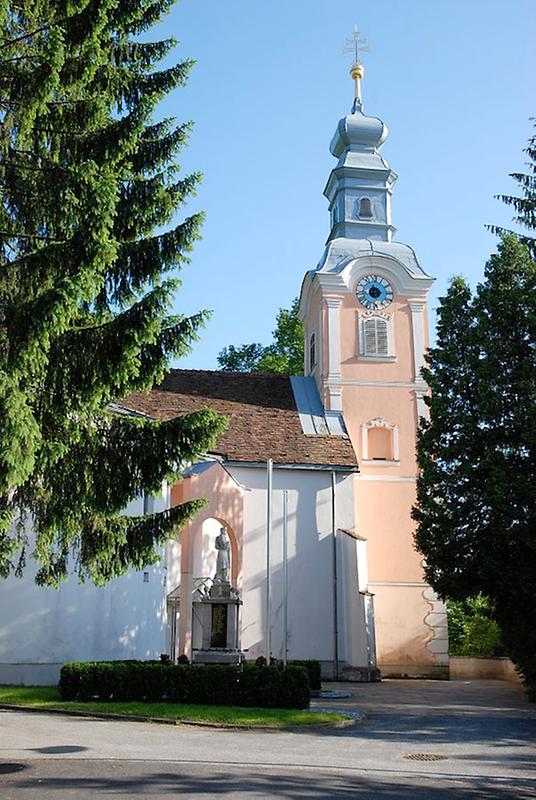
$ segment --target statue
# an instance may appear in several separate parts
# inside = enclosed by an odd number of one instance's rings
[[[215,573],[214,583],[219,583],[230,584],[230,553],[231,543],[226,528],[222,527],[215,541],[215,547],[217,551],[216,574]]]

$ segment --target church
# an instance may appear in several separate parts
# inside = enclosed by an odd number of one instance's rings
[[[227,416],[230,424],[212,452],[185,466],[182,481],[162,488],[162,496],[138,498],[124,513],[149,513],[193,498],[207,498],[206,507],[163,549],[161,562],[141,572],[132,571],[101,589],[70,580],[58,591],[35,586],[30,564],[23,579],[10,578],[0,583],[0,683],[48,684],[56,682],[62,663],[71,660],[198,657],[206,645],[200,609],[211,593],[222,562],[217,560],[218,538],[223,527],[229,542],[225,568],[238,612],[233,633],[235,649],[247,660],[265,657],[320,660],[325,677],[367,681],[383,676],[448,677],[448,639],[445,607],[424,580],[421,555],[414,550],[411,514],[417,471],[415,449],[419,417],[426,415],[426,386],[421,375],[427,341],[427,294],[434,280],[423,271],[411,246],[394,241],[390,199],[397,176],[379,152],[388,132],[382,120],[365,114],[361,98],[362,64],[352,65],[355,93],[352,111],[338,122],[329,148],[336,161],[323,191],[329,203],[330,233],[318,265],[304,274],[300,297],[300,314],[305,334],[304,376],[173,369],[162,384],[147,394],[132,394],[115,407],[117,412],[166,420],[208,406]],[[221,641],[214,640],[212,650],[225,650]]]

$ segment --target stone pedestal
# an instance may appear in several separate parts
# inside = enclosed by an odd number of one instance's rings
[[[200,663],[240,663],[244,657],[239,644],[239,610],[242,603],[238,593],[228,582],[214,582],[208,594],[193,602],[193,623],[192,627],[193,639],[193,661]]]

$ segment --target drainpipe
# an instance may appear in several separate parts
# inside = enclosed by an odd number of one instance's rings
[[[271,650],[271,550],[272,528],[272,498],[273,476],[273,463],[272,459],[268,459],[267,464],[267,529],[266,552],[266,598],[265,621],[265,656],[267,664],[270,664]]]
[[[339,674],[339,651],[338,610],[338,583],[337,560],[337,535],[336,512],[336,474],[333,470],[331,473],[331,505],[332,527],[333,557],[333,630],[334,638],[333,642],[334,652],[334,677],[338,680]]]

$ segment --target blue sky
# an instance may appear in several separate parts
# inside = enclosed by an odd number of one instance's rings
[[[190,142],[180,161],[185,171],[203,171],[203,184],[184,212],[206,211],[203,234],[182,274],[183,285],[177,296],[176,310],[188,314],[205,307],[214,313],[192,353],[176,365],[193,368],[217,368],[216,356],[223,346],[253,341],[268,342],[278,308],[289,305],[297,294],[305,271],[314,267],[322,254],[330,220],[322,191],[335,161],[327,149],[338,120],[350,110],[354,88],[348,73],[351,58],[341,50],[355,23],[370,42],[370,52],[363,57],[367,73],[363,85],[364,112],[381,117],[391,132],[381,152],[399,176],[393,198],[393,221],[398,230],[395,238],[414,247],[426,272],[438,278],[430,298],[433,309],[452,274],[464,274],[475,286],[497,241],[485,228],[486,223],[509,224],[512,212],[493,195],[516,190],[508,174],[524,167],[523,149],[533,129],[528,117],[536,115],[534,99],[536,4],[535,0],[377,0],[366,2],[307,0],[181,0],[149,38],[174,35],[181,41],[175,56],[197,59],[187,86],[173,93],[162,104],[161,113],[196,122]]]

